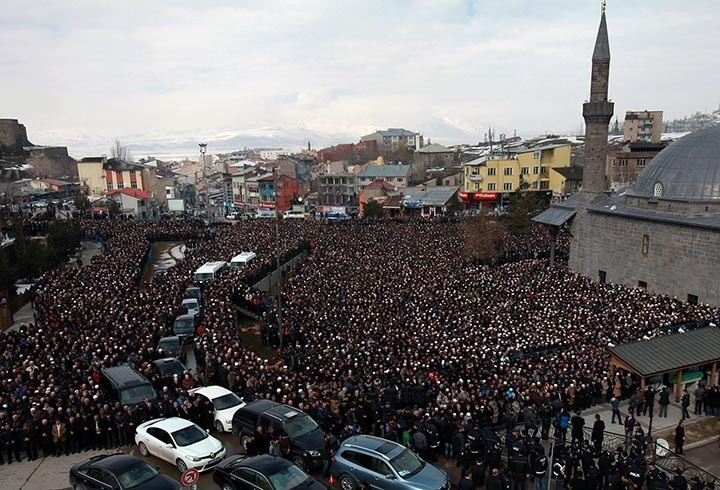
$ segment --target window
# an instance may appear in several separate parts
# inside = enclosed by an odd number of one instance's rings
[[[380,474],[384,476],[393,475],[393,473],[385,462],[377,458],[373,457],[372,460],[372,470],[375,472]]]
[[[540,171],[540,167],[538,166],[534,166],[533,169],[533,173],[534,175],[538,175]]]
[[[644,234],[642,238],[642,253],[643,255],[647,255],[649,251],[649,236],[648,234]]]
[[[512,191],[513,188],[512,183],[507,182],[509,183],[503,183],[503,190],[506,191]]]
[[[697,305],[698,303],[698,297],[697,295],[689,294],[687,296],[687,303],[691,305]]]
[[[488,167],[487,170],[487,174],[488,176],[492,176],[496,175],[496,171],[497,169],[493,167]]]
[[[627,167],[628,163],[628,160],[626,159],[620,159],[619,162],[619,167]]]
[[[488,183],[487,190],[490,191],[495,191],[496,189],[496,183]]]
[[[549,167],[545,166],[541,166],[540,169],[542,178],[543,177],[548,177],[549,173]]]
[[[656,197],[661,197],[663,194],[663,187],[662,183],[658,182],[657,182],[654,187],[653,195]]]
[[[598,271],[599,277],[599,283],[604,284],[606,283],[606,271],[600,270]]]
[[[638,281],[638,288],[646,291],[647,289],[647,282],[645,281]]]
[[[136,171],[134,170],[130,170],[129,172],[131,176],[135,176],[136,175]]]
[[[636,166],[641,167],[647,166],[646,165],[646,159],[642,158],[637,160]]]
[[[513,168],[511,167],[505,167],[504,170],[504,174],[505,176],[509,176],[513,175]]]
[[[522,167],[521,170],[521,175],[528,175],[529,173],[529,167]]]
[[[549,188],[549,181],[542,181],[540,184],[540,189],[543,190],[548,190]]]
[[[539,187],[539,183],[537,181],[532,183],[532,189],[537,190]]]
[[[119,189],[123,189],[124,187],[124,183],[120,181],[120,182],[117,183],[117,188]]]
[[[475,184],[474,182],[474,190],[480,190],[480,183],[476,182]]]
[[[111,181],[109,182],[107,182],[107,190],[111,190],[113,189],[113,185]]]
[[[533,159],[536,160],[541,160],[541,151],[537,151],[533,153]]]

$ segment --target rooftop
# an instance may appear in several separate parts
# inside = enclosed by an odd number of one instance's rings
[[[612,355],[635,370],[638,374],[645,377],[706,364],[720,359],[720,329],[713,327],[707,327],[689,331],[685,333],[680,333],[659,337],[649,340],[630,343],[616,346],[609,350]]]

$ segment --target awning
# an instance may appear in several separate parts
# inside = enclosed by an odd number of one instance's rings
[[[566,209],[555,207],[551,207],[538,215],[532,218],[533,221],[544,224],[557,226],[561,226],[573,217],[576,213],[576,211],[572,209]]]

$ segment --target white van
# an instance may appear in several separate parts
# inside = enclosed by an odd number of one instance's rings
[[[217,273],[227,265],[224,261],[217,261],[213,262],[208,262],[196,270],[194,277],[195,282],[202,282],[209,281],[215,279]]]
[[[275,210],[265,209],[258,209],[256,212],[256,218],[263,219],[271,219],[276,218],[276,214]]]
[[[283,219],[305,219],[305,214],[303,211],[297,210],[288,210],[283,213]]]
[[[232,258],[229,264],[229,267],[239,269],[244,267],[247,265],[257,257],[256,253],[252,252],[243,252],[238,255]]]

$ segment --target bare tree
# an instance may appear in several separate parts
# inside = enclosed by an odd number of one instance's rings
[[[480,215],[469,219],[465,224],[463,232],[464,234],[464,253],[469,259],[481,262],[486,264],[503,255],[503,248],[505,233],[505,226],[500,222],[496,218],[484,215]]]
[[[113,146],[111,147],[110,154],[112,158],[116,158],[125,161],[132,161],[133,157],[129,150],[128,146],[122,143],[119,139],[115,139]]]

